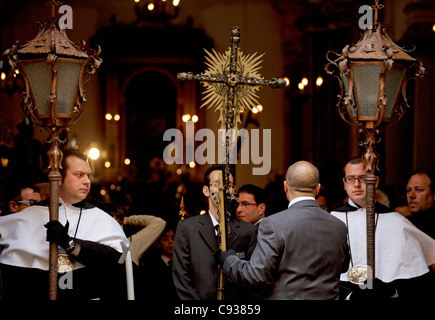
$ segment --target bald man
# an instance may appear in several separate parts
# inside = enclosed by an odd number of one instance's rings
[[[220,262],[224,261],[223,270],[229,280],[244,286],[266,286],[265,299],[288,299],[311,300],[338,299],[339,295],[338,284],[341,273],[348,269],[349,261],[349,250],[346,238],[347,234],[345,224],[322,209],[315,200],[315,196],[320,190],[319,173],[316,167],[305,161],[299,161],[288,168],[284,185],[284,189],[290,203],[288,209],[272,215],[263,219],[259,227],[256,247],[249,261],[244,261],[229,252],[225,252],[218,256]]]

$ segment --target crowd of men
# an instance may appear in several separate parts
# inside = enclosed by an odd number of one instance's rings
[[[366,278],[356,283],[353,278],[356,272],[370,274],[367,265],[366,204],[365,166],[361,158],[350,159],[344,167],[342,181],[349,200],[328,213],[319,195],[321,189],[319,169],[307,161],[298,161],[288,168],[283,186],[289,205],[280,212],[267,212],[268,204],[264,189],[248,183],[235,190],[232,171],[228,177],[228,192],[235,195],[234,212],[228,219],[227,236],[221,233],[219,210],[219,172],[224,172],[225,166],[217,164],[206,168],[202,191],[208,203],[208,212],[179,220],[175,231],[165,229],[165,222],[158,217],[148,216],[126,216],[122,209],[107,204],[98,206],[86,200],[91,187],[91,169],[86,155],[76,150],[65,150],[59,196],[59,218],[55,221],[48,221],[48,199],[43,199],[37,186],[24,185],[13,191],[0,219],[0,298],[5,300],[46,299],[48,290],[49,242],[55,242],[59,248],[59,263],[66,263],[71,269],[58,269],[58,299],[125,299],[125,257],[130,249],[135,268],[146,265],[147,251],[171,246],[162,253],[161,268],[165,267],[172,298],[184,300],[215,300],[222,289],[224,299],[322,300],[339,299],[412,299],[434,296],[435,280],[435,191],[432,186],[433,176],[429,171],[417,170],[412,173],[406,188],[407,204],[411,215],[405,216],[377,202],[375,208],[375,279]],[[142,227],[141,231],[130,234],[123,230],[125,223]],[[135,282],[136,291],[144,284],[140,275]],[[71,283],[67,286],[61,281],[70,272]],[[226,250],[221,251],[222,237],[226,238]]]

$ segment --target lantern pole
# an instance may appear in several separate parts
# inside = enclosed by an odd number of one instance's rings
[[[81,50],[85,43],[75,44],[68,39],[64,30],[58,28],[55,16],[55,7],[61,5],[60,1],[52,0],[45,5],[51,6],[51,19],[40,25],[39,34],[22,47],[17,43],[13,45],[9,53],[9,62],[13,68],[20,71],[26,88],[23,94],[23,100],[22,104],[25,115],[31,119],[33,123],[43,128],[49,134],[46,142],[52,145],[47,153],[49,160],[48,173],[50,198],[49,207],[49,221],[58,220],[59,200],[59,183],[61,179],[60,169],[62,169],[63,154],[60,147],[66,140],[68,127],[78,120],[83,110],[86,101],[83,86],[83,79],[85,75],[94,73],[102,61],[98,56],[101,52],[100,48],[89,55]],[[57,300],[58,247],[55,242],[50,242],[49,249],[49,290],[48,295],[50,300]],[[48,97],[45,92],[31,87],[38,87],[42,81],[50,81]],[[48,74],[46,64],[52,71]],[[59,63],[63,65],[63,69],[58,67]],[[67,101],[64,97],[69,97]],[[69,81],[68,85],[64,84]]]
[[[49,160],[49,167],[50,171],[48,175],[49,183],[50,200],[49,201],[49,215],[50,221],[58,220],[59,198],[59,183],[61,179],[60,169],[62,168],[61,164],[63,158],[63,154],[60,148],[60,144],[66,142],[60,138],[60,133],[67,128],[54,127],[46,130],[50,133],[49,142],[51,146],[48,152]],[[58,246],[56,242],[50,242],[49,253],[49,300],[57,300],[57,278]]]
[[[375,0],[375,5],[371,7],[374,11],[375,20],[373,27],[367,28],[358,43],[352,46],[348,45],[343,48],[341,55],[330,51],[327,56],[326,72],[334,76],[339,80],[340,90],[339,100],[337,105],[340,116],[348,123],[358,128],[365,137],[365,141],[360,143],[366,149],[362,157],[366,171],[365,183],[366,187],[366,216],[367,252],[367,266],[359,266],[352,269],[362,269],[369,288],[373,288],[373,281],[375,277],[375,190],[377,182],[375,171],[378,167],[379,158],[375,150],[375,146],[379,141],[378,134],[389,126],[399,121],[405,113],[406,107],[410,107],[407,95],[407,84],[410,79],[423,76],[424,72],[423,66],[390,39],[383,26],[378,21],[378,10],[385,6],[379,4],[379,0]],[[361,285],[367,284],[359,280],[354,281],[348,273],[349,281]],[[330,54],[335,54],[338,58],[330,58]],[[356,274],[362,275],[359,270]]]

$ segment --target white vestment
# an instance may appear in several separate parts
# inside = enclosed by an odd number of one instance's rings
[[[49,242],[46,241],[46,229],[44,226],[49,220],[49,212],[48,207],[39,205],[34,205],[17,213],[11,214],[0,218],[0,245],[3,249],[0,254],[0,263],[15,266],[29,268],[35,268],[43,270],[49,270]],[[68,232],[69,236],[84,240],[91,241],[110,246],[119,252],[123,254],[123,248],[128,248],[129,242],[118,222],[102,210],[92,206],[85,206],[82,210],[81,219],[80,214],[81,209],[72,205],[63,203],[60,199],[59,208],[59,220],[62,225],[65,225],[67,220],[69,221],[69,228]],[[75,270],[84,266],[77,262],[75,262]],[[63,249],[59,248],[59,253],[65,253]]]
[[[376,223],[375,240],[375,277],[380,280],[387,283],[397,279],[408,279],[420,276],[430,271],[428,266],[435,263],[435,240],[417,228],[403,216],[396,212],[382,213],[376,214],[375,219]],[[358,208],[350,199],[348,204],[355,208],[355,211],[347,211],[347,223],[351,254],[351,258],[354,266],[363,265],[367,265],[367,253],[366,208]],[[346,224],[346,212],[338,211],[332,211],[331,214],[338,218]],[[344,281],[348,281],[347,272],[341,274],[340,280]]]

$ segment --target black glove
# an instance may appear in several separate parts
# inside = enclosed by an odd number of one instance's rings
[[[227,251],[217,251],[213,254],[218,264],[218,265],[223,266],[225,260],[228,256],[232,255],[236,255],[236,252],[232,249],[231,249]]]
[[[65,226],[64,226],[57,220],[53,220],[44,225],[47,229],[46,238],[47,241],[57,243],[61,248],[65,249],[69,246],[69,242],[72,238],[68,235],[69,224],[68,220],[67,222]]]

